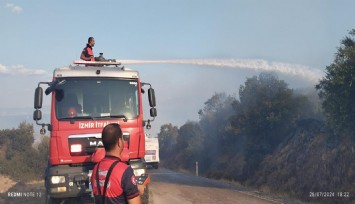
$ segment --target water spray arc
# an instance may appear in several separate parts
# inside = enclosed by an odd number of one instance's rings
[[[301,65],[276,62],[270,62],[265,60],[259,59],[183,59],[179,60],[118,60],[125,64],[179,64],[194,65],[209,66],[229,68],[245,69],[249,69],[259,71],[275,71],[284,74],[291,75],[299,77],[312,81],[318,81],[322,77],[322,73],[320,70]]]

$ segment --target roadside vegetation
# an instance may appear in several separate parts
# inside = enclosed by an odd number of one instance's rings
[[[34,130],[33,125],[23,122],[17,128],[0,130],[0,174],[9,176],[12,180],[24,182],[35,180],[40,180],[44,178],[44,174],[48,159],[49,151],[49,137],[44,135],[38,143],[34,143]]]
[[[262,73],[258,76],[247,78],[244,84],[239,87],[239,98],[222,93],[216,93],[205,102],[203,109],[198,111],[199,121],[188,121],[180,127],[169,124],[162,125],[159,135],[161,161],[163,165],[169,168],[195,171],[195,161],[199,162],[200,174],[208,177],[236,181],[248,186],[258,187],[264,191],[270,191],[294,196],[304,200],[325,203],[346,203],[355,198],[355,152],[355,43],[354,39],[355,30],[352,30],[341,42],[332,64],[326,67],[325,75],[314,88],[307,90],[292,90],[285,81],[278,79],[278,75],[271,73]],[[314,193],[330,192],[335,194],[326,197]]]

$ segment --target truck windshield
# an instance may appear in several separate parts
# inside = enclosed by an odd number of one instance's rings
[[[139,112],[138,87],[138,81],[133,79],[129,80],[113,78],[65,78],[65,83],[62,84],[55,89],[55,105],[56,115],[58,120],[73,119],[85,119],[116,118],[123,118],[128,119],[137,117]]]

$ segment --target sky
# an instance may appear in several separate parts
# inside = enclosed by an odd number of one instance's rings
[[[34,91],[39,81],[50,81],[54,68],[67,66],[80,57],[80,53],[86,44],[88,37],[93,36],[96,42],[93,50],[96,56],[102,51],[106,58],[121,60],[126,66],[139,71],[142,81],[151,83],[156,91],[158,116],[152,125],[151,134],[157,134],[162,124],[169,123],[180,126],[189,120],[198,120],[198,110],[203,108],[205,103],[214,93],[223,92],[238,97],[238,90],[248,77],[257,76],[263,71],[275,71],[281,79],[286,81],[294,89],[313,87],[324,74],[325,67],[331,64],[342,39],[354,28],[355,16],[353,11],[355,1],[347,0],[218,0],[171,0],[131,1],[107,0],[100,3],[80,0],[72,1],[22,0],[0,0],[0,38],[2,42],[0,48],[0,129],[13,128],[23,121],[32,122]],[[48,122],[49,98],[44,98],[44,122]]]

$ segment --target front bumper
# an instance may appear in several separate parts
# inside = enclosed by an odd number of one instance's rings
[[[66,165],[50,166],[47,168],[45,181],[45,185],[47,193],[51,198],[62,198],[79,197],[91,193],[90,174],[95,164],[90,164],[83,166],[74,166]],[[60,179],[60,183],[53,183],[52,178],[54,176],[58,176],[66,179]]]

